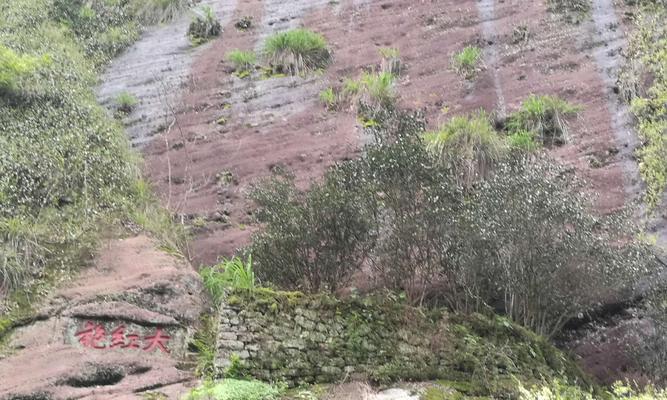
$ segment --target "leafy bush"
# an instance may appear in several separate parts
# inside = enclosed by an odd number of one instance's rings
[[[292,176],[284,173],[279,174],[255,188],[251,195],[259,207],[256,213],[258,221],[266,225],[266,229],[254,236],[251,251],[255,258],[258,276],[285,287],[314,292],[325,290],[334,291],[350,282],[352,273],[360,268],[369,249],[370,234],[370,210],[364,195],[357,194],[355,187],[360,186],[355,174],[354,166],[335,169],[328,174],[323,183],[314,185],[308,193],[298,192]],[[347,190],[338,190],[342,184]]]
[[[219,304],[222,300],[225,294],[225,290],[230,288],[251,291],[255,289],[255,275],[253,269],[253,263],[252,256],[248,256],[248,260],[244,263],[240,258],[235,257],[230,260],[225,260],[213,267],[204,268],[200,272],[205,287],[211,295],[215,303]]]
[[[467,79],[474,79],[481,68],[482,56],[482,51],[480,48],[473,46],[468,46],[453,56],[453,66],[457,73]]]
[[[618,215],[602,218],[591,214],[591,202],[582,192],[580,184],[573,175],[543,156],[520,157],[498,164],[492,177],[480,183],[469,203],[472,207],[468,211],[464,225],[470,229],[466,269],[484,268],[482,274],[487,280],[489,293],[475,295],[487,300],[496,299],[505,313],[515,321],[547,337],[553,336],[572,317],[593,307],[599,302],[614,296],[621,297],[640,279],[655,271],[656,266],[648,245],[630,239],[636,230],[630,215]]]
[[[664,105],[667,98],[667,77],[664,72],[667,67],[667,28],[664,23],[667,13],[667,8],[662,7],[652,7],[640,13],[626,55],[626,63],[619,77],[619,85],[623,94],[631,103],[631,110],[637,121],[637,132],[643,144],[637,151],[641,176],[646,184],[646,202],[651,210],[660,203],[667,184],[667,143],[665,139],[667,131],[667,110]]]
[[[195,10],[193,18],[188,29],[188,35],[193,43],[197,45],[205,42],[214,37],[219,36],[222,32],[222,27],[215,14],[214,10],[209,6],[204,6]]]
[[[393,290],[404,291],[411,302],[449,305],[452,309],[463,312],[481,311],[492,305],[503,311],[513,320],[546,336],[552,336],[573,316],[612,296],[623,296],[635,282],[655,269],[649,246],[631,239],[635,228],[625,215],[598,218],[591,213],[590,203],[572,175],[544,156],[517,154],[495,159],[494,172],[464,190],[456,182],[461,178],[451,166],[440,161],[422,142],[424,124],[420,116],[393,110],[363,110],[374,122],[367,132],[376,138],[360,158],[338,165],[326,174],[325,181],[306,193],[298,191],[291,180],[275,179],[254,193],[259,206],[257,215],[267,230],[256,235],[251,251],[258,256],[257,269],[262,278],[284,287],[316,291],[322,289],[335,290],[343,286],[364,266],[378,284]],[[490,135],[496,135],[482,116],[459,121],[466,130],[472,125]]]
[[[493,129],[489,117],[481,111],[476,114],[469,116],[460,116],[452,118],[448,123],[440,127],[439,131],[427,132],[424,136],[424,140],[428,149],[438,156],[440,161],[453,168],[462,186],[469,188],[475,181],[488,177],[494,165],[504,156],[506,149],[505,140]]]
[[[294,75],[325,68],[331,62],[331,54],[328,49],[326,40],[323,36],[306,29],[296,29],[273,35],[267,39],[264,48],[265,56],[274,71],[280,73],[288,73]]]
[[[19,55],[11,49],[0,44],[0,95],[4,91],[13,91],[21,79],[32,74],[42,65],[49,62],[49,57],[44,57],[40,58],[26,55]]]
[[[191,391],[186,398],[188,400],[205,400],[209,399],[222,400],[279,400],[284,391],[284,389],[273,386],[254,380],[249,381],[232,379],[226,379],[219,382],[205,382],[202,386]]]
[[[519,133],[531,132],[539,143],[546,146],[563,144],[567,142],[568,133],[568,118],[576,116],[580,110],[580,107],[574,106],[559,98],[552,96],[538,96],[532,95],[522,103],[520,109],[508,117],[506,128],[511,135]]]
[[[233,64],[237,74],[246,74],[250,72],[254,67],[256,62],[256,56],[254,52],[250,51],[244,51],[237,49],[227,52],[226,59]]]
[[[135,96],[128,92],[124,91],[117,96],[115,100],[117,110],[122,113],[127,114],[131,113],[134,109],[138,102]]]

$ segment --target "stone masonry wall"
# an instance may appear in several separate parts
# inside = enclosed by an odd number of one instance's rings
[[[233,364],[235,370],[262,380],[284,382],[294,385],[319,382],[336,382],[345,378],[368,379],[379,382],[403,380],[452,379],[468,379],[483,372],[510,376],[516,374],[543,376],[555,376],[554,371],[564,371],[570,367],[569,360],[540,338],[503,320],[490,319],[480,315],[462,318],[443,313],[425,315],[423,311],[389,299],[355,299],[342,301],[323,296],[308,297],[298,293],[278,293],[263,288],[251,295],[239,293],[229,295],[220,310],[217,363],[220,370],[228,369]],[[512,348],[507,353],[508,342]],[[522,360],[532,361],[529,365]]]

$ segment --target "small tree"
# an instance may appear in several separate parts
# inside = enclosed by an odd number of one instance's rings
[[[307,194],[297,190],[292,176],[284,173],[277,175],[255,189],[251,195],[259,207],[256,214],[258,221],[265,224],[265,230],[254,236],[251,249],[255,257],[256,270],[259,277],[285,287],[313,292],[323,290],[334,291],[350,282],[353,273],[359,270],[369,253],[373,234],[370,211],[374,208],[369,206],[370,196],[360,193],[365,188],[356,180],[357,172],[354,163],[338,166],[328,173],[323,183],[314,185]]]
[[[468,252],[474,256],[472,260],[484,263],[484,275],[495,285],[484,296],[487,302],[501,304],[507,315],[517,322],[547,336],[555,335],[570,318],[591,308],[602,301],[617,299],[639,279],[652,270],[652,258],[649,249],[633,240],[633,226],[624,215],[597,217],[590,210],[590,203],[572,174],[545,157],[529,158],[521,157],[501,163],[491,178],[482,183],[472,199],[466,218],[472,232]]]

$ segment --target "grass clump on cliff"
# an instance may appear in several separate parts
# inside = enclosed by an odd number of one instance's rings
[[[204,6],[193,11],[194,15],[188,29],[188,35],[193,43],[193,44],[198,45],[218,36],[222,33],[222,27],[213,9],[209,6]]]
[[[453,56],[453,65],[456,72],[464,78],[469,80],[474,79],[477,74],[481,69],[482,57],[482,50],[475,46],[468,46]]]
[[[531,95],[525,100],[517,111],[510,115],[506,123],[506,129],[510,136],[514,135],[514,142],[526,147],[528,139],[531,135],[537,143],[544,146],[561,145],[567,142],[569,133],[568,120],[580,112],[581,108],[571,104],[557,97],[545,95],[541,96]]]
[[[235,71],[236,75],[240,77],[244,77],[250,74],[256,63],[256,56],[254,52],[250,51],[244,51],[237,49],[231,51],[226,54],[226,59],[233,64]]]
[[[288,73],[294,75],[298,75],[325,68],[331,61],[331,54],[327,47],[326,39],[321,35],[306,29],[297,29],[275,34],[267,39],[264,46],[264,54],[272,69],[277,73]]]
[[[503,158],[507,148],[504,138],[499,135],[492,126],[488,115],[481,111],[469,116],[460,116],[452,118],[447,124],[441,126],[439,130],[425,133],[423,137],[427,149],[435,154],[441,162],[445,163],[455,170],[461,184],[466,187],[470,187],[473,183],[481,178],[488,177],[494,165]]]

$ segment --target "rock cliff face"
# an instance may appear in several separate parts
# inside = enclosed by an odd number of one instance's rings
[[[157,250],[157,244],[144,236],[115,240],[104,245],[93,267],[55,293],[30,321],[24,321],[12,331],[3,345],[0,360],[0,399],[64,399],[77,398],[100,399],[138,398],[145,392],[158,389],[175,397],[186,390],[182,386],[192,378],[187,346],[202,311],[202,295],[199,277],[186,262]]]

